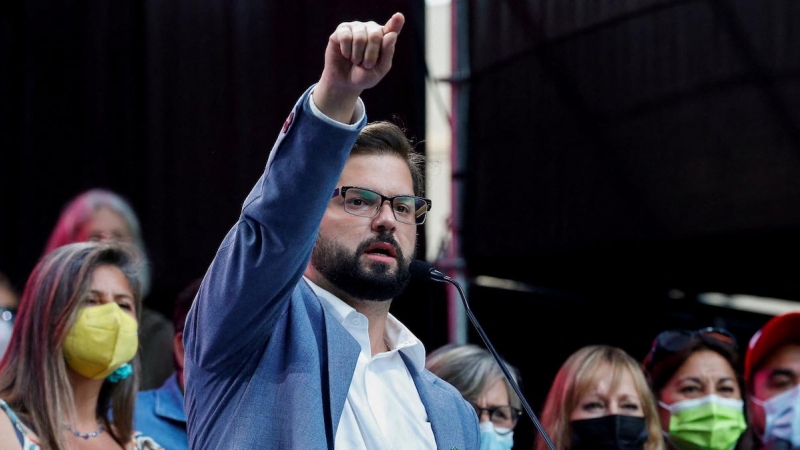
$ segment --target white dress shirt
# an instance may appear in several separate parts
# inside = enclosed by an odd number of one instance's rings
[[[333,315],[360,344],[361,350],[335,437],[335,448],[349,450],[436,449],[435,439],[423,405],[406,365],[399,352],[403,352],[413,363],[418,370],[423,370],[425,359],[424,345],[403,324],[390,314],[388,315],[385,342],[391,350],[372,356],[368,330],[368,319],[343,301],[304,277],[319,298],[327,313]]]

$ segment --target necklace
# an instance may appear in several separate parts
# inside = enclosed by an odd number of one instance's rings
[[[96,437],[105,431],[105,427],[98,422],[99,427],[96,431],[84,433],[77,430],[73,430],[71,426],[67,424],[64,425],[65,429],[70,432],[75,436],[85,439]]]

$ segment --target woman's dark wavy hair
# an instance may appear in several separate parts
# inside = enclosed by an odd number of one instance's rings
[[[29,277],[21,298],[19,309],[8,348],[0,364],[0,396],[38,435],[42,448],[58,450],[67,448],[62,424],[71,422],[74,415],[74,400],[63,351],[63,345],[67,335],[75,322],[89,290],[93,272],[100,266],[109,265],[119,268],[127,280],[133,294],[137,314],[141,313],[143,260],[135,244],[120,243],[82,242],[61,246],[41,258]],[[134,368],[134,375],[118,383],[104,382],[97,404],[97,416],[109,434],[124,448],[133,436],[133,412],[138,383],[139,364],[138,355],[131,363]]]

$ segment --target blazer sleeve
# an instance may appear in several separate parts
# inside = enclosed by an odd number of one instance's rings
[[[238,220],[226,235],[205,275],[195,301],[187,317],[184,335],[187,362],[209,370],[216,370],[240,364],[242,359],[260,351],[266,343],[279,317],[286,312],[291,294],[306,268],[319,228],[322,217],[357,136],[366,123],[366,114],[354,129],[338,127],[312,113],[308,104],[313,85],[304,94],[295,105],[271,151],[264,171],[245,200]]]

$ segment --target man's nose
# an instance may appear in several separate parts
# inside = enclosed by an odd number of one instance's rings
[[[377,225],[381,227],[393,229],[396,225],[396,218],[393,211],[391,202],[385,199],[382,203],[374,220]]]

